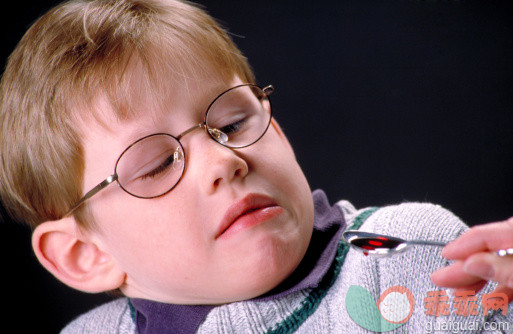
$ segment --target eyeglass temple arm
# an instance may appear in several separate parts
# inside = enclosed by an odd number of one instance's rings
[[[66,217],[70,215],[87,200],[106,187],[110,184],[118,180],[118,176],[117,174],[113,174],[108,177],[88,192],[63,216]]]
[[[274,89],[273,85],[269,85],[263,88],[262,87],[262,91],[267,95],[265,96],[268,96],[273,93]]]

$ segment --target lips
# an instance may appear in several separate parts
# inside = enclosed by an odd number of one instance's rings
[[[258,224],[268,220],[282,213],[284,209],[276,203],[272,198],[264,195],[255,194],[251,194],[236,202],[230,206],[223,217],[216,234],[216,239],[227,236],[238,231]]]

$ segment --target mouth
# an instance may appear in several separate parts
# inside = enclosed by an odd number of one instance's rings
[[[232,234],[244,229],[257,225],[277,216],[283,212],[283,208],[277,204],[274,200],[267,196],[255,194],[250,194],[230,206],[226,212],[217,231],[215,239],[227,237]]]

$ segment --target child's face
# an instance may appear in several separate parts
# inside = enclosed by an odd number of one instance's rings
[[[286,278],[300,262],[308,246],[312,231],[313,219],[313,206],[310,189],[286,138],[273,121],[265,135],[257,143],[245,148],[233,150],[216,143],[203,130],[197,130],[181,138],[186,158],[184,175],[176,187],[166,195],[152,199],[142,199],[131,196],[116,186],[109,186],[93,197],[88,202],[99,228],[88,234],[101,250],[111,255],[127,278],[121,289],[127,296],[181,304],[214,304],[252,298],[267,292]],[[169,95],[168,108],[154,116],[151,110],[141,110],[141,116],[129,121],[116,121],[114,117],[107,119],[109,130],[92,121],[86,124],[84,145],[85,157],[84,189],[90,189],[113,172],[114,165],[121,152],[130,144],[143,136],[160,132],[176,135],[202,121],[206,109],[212,100],[223,91],[242,82],[237,78],[231,82],[206,80],[189,82],[187,87],[175,87]],[[269,207],[237,220],[226,232],[218,236],[225,216],[234,208],[242,206],[253,201],[264,201]],[[110,108],[104,103],[104,111]]]

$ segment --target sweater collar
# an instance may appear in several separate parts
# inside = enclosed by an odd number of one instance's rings
[[[337,205],[330,206],[326,194],[321,190],[316,190],[312,193],[314,204],[314,228],[311,240],[305,256],[298,267],[285,281],[269,292],[252,300],[263,301],[272,300],[284,297],[294,292],[308,288],[315,288],[325,275],[334,259],[341,236],[346,225],[342,211]],[[143,299],[130,299],[134,312],[138,333],[144,334],[157,333],[194,333],[211,310],[217,306],[211,305],[179,305],[162,303]]]

